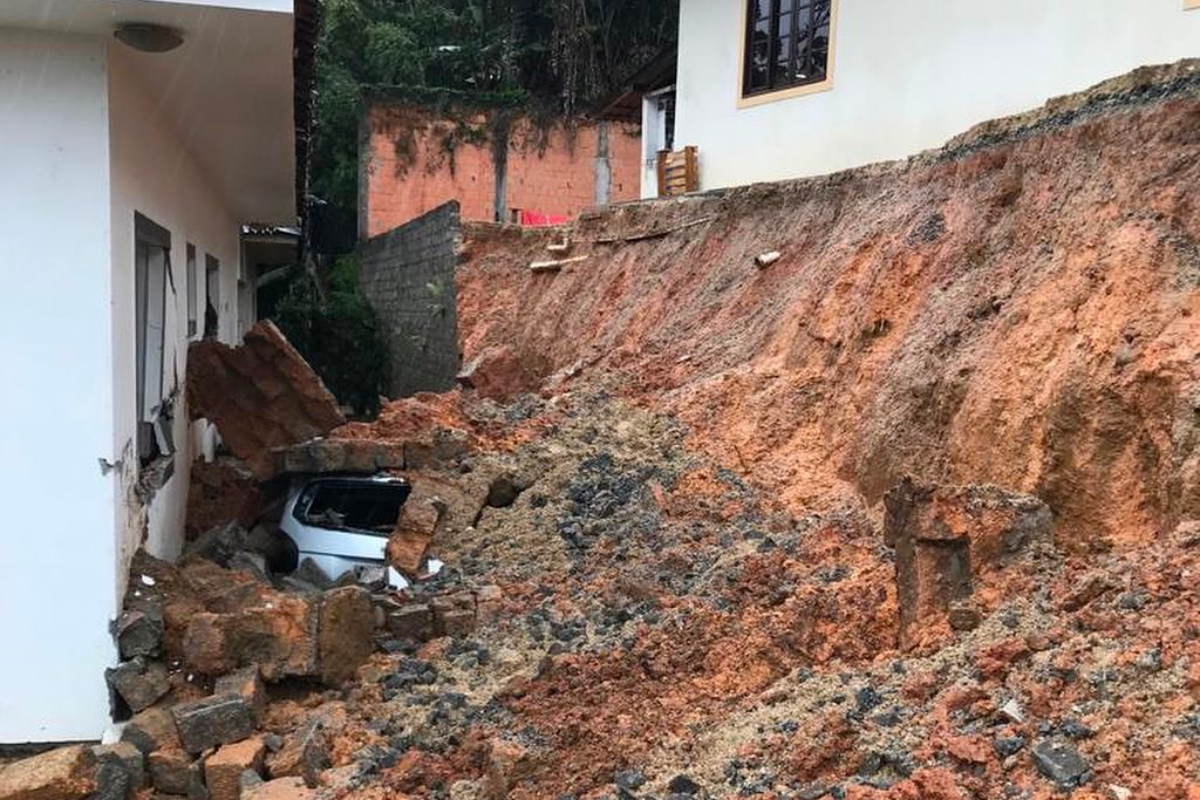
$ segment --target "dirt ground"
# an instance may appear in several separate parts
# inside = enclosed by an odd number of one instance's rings
[[[349,798],[749,798],[811,800],[818,798],[1200,798],[1200,625],[1195,588],[1200,560],[1200,441],[1200,205],[1200,80],[1187,64],[1130,76],[1025,116],[987,125],[910,162],[594,215],[566,231],[579,261],[551,275],[528,270],[559,232],[491,231],[468,240],[459,280],[460,331],[467,362],[500,348],[538,383],[492,401],[462,392],[393,403],[376,426],[350,427],[344,436],[407,436],[431,424],[465,431],[472,452],[456,473],[436,479],[480,488],[502,474],[523,488],[510,506],[485,508],[434,543],[456,583],[500,593],[476,632],[378,656],[342,698],[348,722],[332,793]],[[1053,540],[1001,565],[974,562],[968,623],[919,629],[901,649],[896,551],[884,541],[882,495],[908,475],[931,484],[989,484],[1038,497],[1053,513]],[[773,249],[783,258],[760,270],[752,257]]]
[[[1138,72],[1028,115],[981,126],[936,153],[822,178],[612,209],[553,232],[476,228],[466,240],[457,283],[462,353],[489,389],[419,396],[387,404],[377,422],[342,425],[330,440],[402,446],[408,480],[446,506],[431,548],[446,570],[399,599],[471,598],[474,625],[437,638],[403,636],[377,623],[376,653],[347,682],[276,679],[258,729],[281,748],[315,723],[324,741],[312,787],[321,800],[683,800],[687,798],[958,800],[977,799],[1200,800],[1200,203],[1200,64]],[[228,464],[196,472],[193,534],[224,517],[250,514],[258,501],[244,471]],[[212,682],[169,660],[172,699],[204,697]],[[582,260],[550,273],[529,270],[564,235]],[[177,604],[166,615],[168,657],[183,626],[203,608]],[[896,485],[930,487],[920,510],[897,504]],[[279,598],[241,574],[227,594]],[[219,574],[204,566],[209,593],[226,603]],[[1035,529],[1012,523],[1013,509],[1030,510]],[[760,269],[753,257],[776,249],[782,258]],[[903,526],[928,518],[916,539]]]

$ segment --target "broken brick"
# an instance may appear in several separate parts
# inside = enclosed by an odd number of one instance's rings
[[[245,335],[242,346],[234,348],[212,339],[194,343],[189,350],[187,376],[188,406],[195,418],[206,418],[215,424],[229,449],[245,461],[256,477],[262,480],[273,477],[277,469],[275,449],[322,436],[345,421],[336,400],[313,370],[272,323],[262,320]]]
[[[143,601],[141,608],[125,610],[118,619],[116,627],[118,645],[120,656],[123,660],[130,660],[137,657],[156,657],[161,654],[163,641],[164,625],[162,610],[157,604],[149,601]]]
[[[159,792],[166,794],[193,797],[203,790],[204,782],[200,764],[182,751],[174,750],[162,750],[152,753],[148,758],[148,768],[151,785]]]
[[[121,740],[133,744],[145,755],[160,749],[177,749],[182,746],[173,716],[166,708],[155,707],[136,714],[125,726],[121,735]]]
[[[90,749],[82,744],[57,749],[15,762],[0,770],[0,800],[81,800],[89,795],[95,788],[94,776],[95,759]]]
[[[145,756],[135,745],[127,741],[123,741],[108,745],[98,745],[91,748],[97,764],[116,764],[130,777],[129,788],[133,790],[140,789],[146,783],[146,775]]]
[[[320,666],[320,677],[324,682],[332,684],[348,679],[374,651],[375,612],[368,592],[360,587],[344,587],[326,592],[320,599],[318,631],[318,650]]]
[[[310,718],[285,740],[283,748],[267,757],[267,767],[272,778],[289,777],[300,777],[310,787],[316,787],[319,774],[330,766],[327,738],[320,720]]]
[[[105,677],[110,687],[129,707],[135,714],[151,706],[170,691],[170,684],[165,666],[159,662],[147,662],[139,657],[106,670]]]
[[[214,694],[235,694],[241,696],[250,707],[254,714],[256,721],[261,721],[266,710],[267,698],[266,692],[258,666],[254,665],[217,679],[214,685]]]
[[[400,519],[387,544],[385,552],[388,562],[398,570],[410,576],[417,575],[424,563],[437,528],[446,513],[447,505],[439,498],[421,493],[415,487],[413,494],[403,506]]]
[[[373,474],[382,470],[405,469],[405,445],[400,442],[391,442],[368,439],[316,439],[282,449],[277,453],[278,467],[281,472],[313,474],[330,473],[352,473]]]
[[[279,593],[260,606],[225,614],[202,613],[194,615],[188,626],[182,643],[184,659],[190,668],[207,675],[225,674],[247,665],[257,664],[266,680],[277,680],[288,677],[311,677],[317,675],[317,607],[307,598]]]
[[[249,737],[255,728],[254,712],[242,696],[233,694],[223,694],[208,697],[198,701],[173,706],[172,711],[184,750],[191,753],[200,753],[216,746],[240,741]]]
[[[262,739],[255,737],[238,743],[225,745],[204,761],[204,775],[211,800],[240,800],[242,792],[242,774],[248,770],[260,775],[263,771],[265,751],[265,746]]]
[[[426,641],[433,637],[434,629],[433,613],[429,606],[422,604],[417,604],[389,612],[386,617],[386,624],[390,632],[395,636],[422,642]]]

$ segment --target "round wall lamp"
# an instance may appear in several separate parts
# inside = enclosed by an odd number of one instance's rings
[[[138,51],[148,53],[163,53],[171,51],[179,47],[184,41],[182,33],[170,27],[153,23],[126,23],[119,26],[114,33],[115,37],[124,44]]]

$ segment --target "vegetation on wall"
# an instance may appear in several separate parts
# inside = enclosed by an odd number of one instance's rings
[[[433,97],[443,92],[495,97],[572,116],[615,88],[635,68],[675,40],[679,1],[649,2],[642,0],[326,0],[322,33],[319,42],[312,187],[316,194],[348,209],[357,203],[357,147],[359,110],[365,87],[398,86]]]
[[[351,407],[357,417],[373,417],[379,412],[379,399],[388,384],[388,351],[386,342],[379,330],[374,312],[357,290],[358,261],[356,256],[344,256],[335,261],[323,293],[313,277],[306,273],[298,274],[276,310],[275,322],[290,341],[313,367],[340,402]]]

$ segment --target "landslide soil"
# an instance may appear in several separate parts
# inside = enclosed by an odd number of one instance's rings
[[[1024,117],[993,123],[917,159],[823,178],[613,210],[565,230],[580,261],[550,275],[528,270],[564,232],[474,231],[459,275],[459,330],[467,361],[503,345],[545,380],[540,392],[498,402],[458,393],[394,402],[375,425],[351,425],[336,436],[393,439],[445,428],[463,432],[471,450],[457,467],[410,474],[455,490],[455,505],[469,509],[433,545],[450,567],[438,586],[487,596],[476,632],[419,645],[392,641],[339,692],[275,700],[271,722],[283,734],[305,716],[320,714],[334,735],[334,768],[323,777],[329,795],[350,798],[661,798],[685,788],[711,798],[1023,798],[1200,798],[1200,617],[1194,585],[1200,569],[1197,433],[1200,288],[1200,111],[1195,64],[1135,74]],[[976,574],[978,624],[899,649],[894,556],[881,537],[879,496],[907,473],[927,482],[990,483],[1040,496],[1055,514],[1056,547],[1034,548],[1003,570]],[[1075,751],[1086,767],[1079,787],[1057,786],[1032,755],[1047,742]],[[513,503],[491,508],[482,499],[498,477],[522,487]],[[783,258],[761,270],[752,257],[772,249]]]
[[[566,369],[622,375],[621,394],[675,416],[689,428],[690,444],[777,494],[797,514],[862,497],[871,504],[907,473],[929,482],[997,484],[1038,495],[1055,509],[1061,542],[1080,551],[1149,541],[1200,511],[1200,469],[1196,424],[1200,406],[1200,210],[1194,189],[1200,182],[1200,110],[1194,61],[1140,72],[1029,114],[984,125],[938,150],[912,159],[799,182],[756,186],[668,203],[632,205],[586,218],[565,233],[583,260],[554,273],[533,273],[527,265],[547,258],[546,242],[564,235],[509,231],[473,237],[459,279],[459,323],[466,361],[502,344],[545,376]],[[772,250],[783,256],[766,269],[755,268],[754,257]]]

